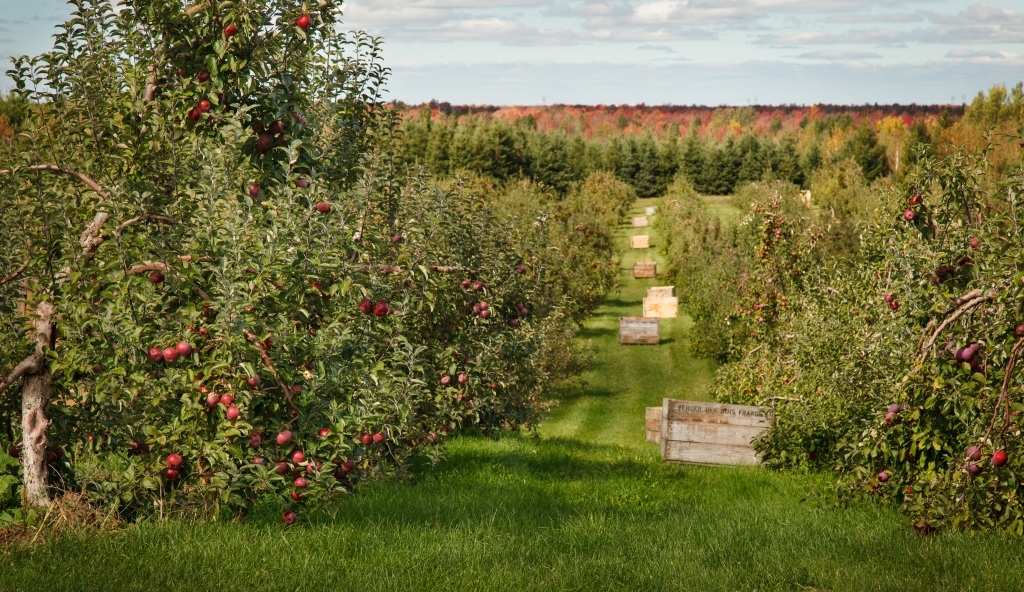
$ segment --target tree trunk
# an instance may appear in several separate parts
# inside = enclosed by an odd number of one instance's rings
[[[27,507],[46,507],[52,502],[47,489],[48,481],[48,449],[47,429],[49,424],[48,413],[51,394],[52,377],[48,364],[44,362],[39,370],[28,375],[24,378],[22,386],[22,433],[23,439],[21,455],[24,489],[24,502]],[[36,353],[43,357],[51,347],[54,334],[52,319],[55,308],[48,302],[41,302],[36,309],[39,318],[34,322],[36,331]]]

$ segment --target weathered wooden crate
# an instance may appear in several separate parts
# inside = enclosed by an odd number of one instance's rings
[[[652,278],[656,277],[656,262],[636,262],[633,267],[633,278],[638,279]]]
[[[643,316],[647,318],[676,318],[678,315],[678,300],[675,296],[668,298],[643,298]]]
[[[632,227],[647,227],[649,223],[647,216],[641,216],[639,217],[634,217],[632,220]]]
[[[655,214],[656,208],[655,206],[650,206],[645,208],[645,215],[647,216],[651,216]]]
[[[650,247],[649,240],[649,235],[637,235],[635,236],[631,236],[631,248],[636,249],[646,249]]]
[[[675,291],[675,286],[663,286],[659,287],[649,287],[646,292],[646,297],[650,299],[667,298],[671,298],[676,296]]]
[[[619,317],[619,344],[658,345],[660,342],[660,320],[656,318],[632,317]]]
[[[662,407],[647,407],[645,410],[646,440],[649,442],[660,443],[660,436],[662,411]]]
[[[743,465],[757,465],[761,459],[752,446],[752,440],[772,424],[772,409],[765,407],[734,405],[705,402],[673,400],[665,398],[663,402],[660,436],[661,455],[664,460],[685,463]]]

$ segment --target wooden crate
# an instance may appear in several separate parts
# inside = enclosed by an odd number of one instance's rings
[[[631,236],[631,248],[636,249],[646,249],[650,247],[649,240],[649,235],[639,235],[635,236]]]
[[[678,315],[678,300],[675,296],[670,298],[643,298],[643,316],[647,318],[676,318]]]
[[[633,267],[633,276],[635,279],[654,278],[656,275],[656,262],[636,262]]]
[[[649,287],[646,292],[646,297],[650,299],[667,298],[671,298],[676,296],[675,291],[675,286],[663,286],[659,287]]]
[[[658,345],[660,342],[660,324],[659,319],[655,318],[633,317],[619,317],[619,344]]]
[[[657,207],[651,206],[645,208],[645,215],[647,216],[651,216],[655,214],[656,208]]]
[[[707,402],[673,400],[665,398],[663,402],[660,435],[661,456],[664,460],[685,463],[738,465],[757,465],[761,459],[752,446],[752,440],[772,424],[772,409],[764,407],[722,404]]]
[[[660,435],[662,411],[662,407],[646,407],[645,411],[646,437],[646,441],[656,443],[660,443]]]
[[[632,227],[647,227],[649,223],[647,216],[642,216],[638,217],[634,217],[632,220]]]

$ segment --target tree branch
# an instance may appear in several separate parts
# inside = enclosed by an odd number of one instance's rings
[[[165,272],[169,270],[169,266],[165,263],[161,262],[157,262],[145,261],[147,262],[130,267],[127,271],[128,275],[136,275],[147,272],[154,271],[158,271]]]
[[[32,260],[27,260],[23,265],[10,275],[0,281],[0,287],[16,279],[26,270]]]
[[[981,297],[981,290],[975,290],[957,299],[956,303],[963,302],[965,298],[976,296],[961,305],[957,310],[937,327],[932,335],[924,345],[922,353],[921,362],[923,363],[924,359],[940,333],[948,326],[969,310],[988,300],[992,300],[995,296],[993,292]]]
[[[0,394],[26,374],[34,374],[39,372],[42,368],[46,357],[37,353],[33,353],[21,361],[11,372],[7,377],[0,382]]]
[[[0,175],[16,174],[20,171],[24,170],[31,171],[41,171],[65,174],[78,180],[88,186],[103,199],[106,200],[109,196],[96,181],[84,174],[70,169],[53,164],[41,164],[22,167],[16,167],[12,169],[0,169]]]
[[[245,335],[255,346],[259,352],[263,360],[264,364],[277,381],[284,394],[285,400],[292,409],[293,413],[291,420],[286,424],[289,424],[299,417],[300,412],[296,405],[294,404],[290,388],[286,386],[274,366],[272,360],[267,352],[265,347],[255,334],[246,329]]]

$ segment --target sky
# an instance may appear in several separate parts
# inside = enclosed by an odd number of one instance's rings
[[[594,1],[563,0],[352,0],[344,5],[346,27],[365,30],[384,39],[384,60],[392,69],[388,98],[413,103],[435,100],[456,104],[529,105],[556,104],[680,104],[729,105],[768,104],[963,103],[996,83],[1011,85],[1024,78],[1024,0],[646,0]],[[49,48],[54,25],[61,23],[69,11],[64,0],[0,0],[0,55],[37,54]]]

